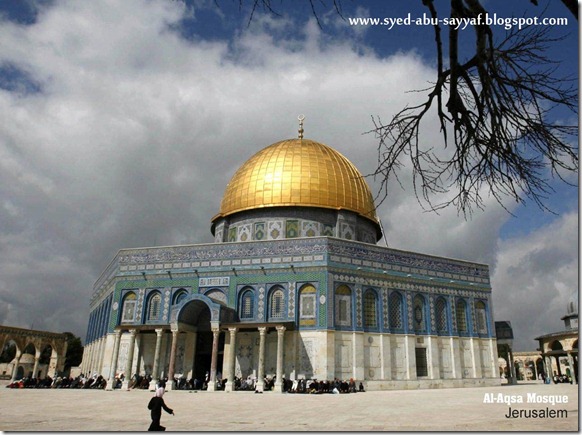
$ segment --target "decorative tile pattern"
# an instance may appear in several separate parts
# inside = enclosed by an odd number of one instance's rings
[[[230,227],[228,233],[228,242],[235,242],[237,239],[237,227]]]
[[[277,220],[273,220],[275,221],[269,221],[268,224],[268,240],[273,240],[282,239],[284,235],[283,225],[283,221]]]
[[[299,237],[299,221],[297,220],[286,220],[286,231],[285,229],[286,238],[294,238]]]
[[[246,242],[251,240],[251,231],[252,225],[250,224],[244,224],[246,225],[241,225],[238,230],[238,241]]]
[[[289,282],[288,285],[289,285],[288,294],[288,317],[290,318],[294,318],[295,316],[295,299],[296,283],[294,282]]]
[[[258,305],[258,313],[257,315],[259,320],[264,320],[265,318],[265,288],[261,286],[259,289],[259,293],[258,300],[259,298]]]
[[[308,221],[301,221],[301,237],[312,237],[321,236],[320,225],[318,222]]]
[[[361,285],[356,285],[355,290],[355,294],[356,304],[355,308],[356,312],[356,323],[357,327],[361,328],[362,326],[362,289]]]
[[[260,241],[266,239],[266,237],[265,222],[258,222],[254,224],[254,240]]]

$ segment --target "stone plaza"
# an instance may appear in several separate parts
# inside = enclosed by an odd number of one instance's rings
[[[362,393],[310,395],[267,392],[260,394],[245,392],[168,391],[164,397],[168,406],[174,409],[175,417],[163,412],[162,423],[170,431],[212,432],[217,431],[496,431],[579,431],[578,392],[577,385],[565,384],[546,385],[536,381],[528,383],[490,387],[373,391]],[[79,389],[6,389],[7,382],[2,380],[0,431],[146,431],[150,422],[147,404],[153,393],[147,390],[111,391]],[[556,418],[506,418],[510,405],[513,410],[547,409],[567,412]],[[527,403],[528,396],[534,393],[542,400],[567,396],[567,403]],[[506,400],[522,396],[524,403],[484,403],[489,398],[497,399],[502,396]]]

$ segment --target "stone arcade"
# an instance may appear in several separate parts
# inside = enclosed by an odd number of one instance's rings
[[[401,389],[499,385],[489,271],[486,265],[376,246],[382,234],[370,189],[358,170],[343,155],[328,146],[302,137],[302,127],[299,138],[277,142],[258,152],[239,168],[226,188],[218,214],[211,221],[216,243],[120,250],[94,286],[82,370],[87,373],[98,372],[109,378],[108,389],[117,373],[124,373],[126,381],[135,373],[152,375],[154,379],[181,377],[202,379],[208,371],[210,376],[209,390],[215,390],[217,374],[227,379],[226,390],[232,390],[234,377],[256,377],[260,389],[265,376],[276,376],[275,391],[282,391],[282,379],[355,379],[363,382],[367,389]]]

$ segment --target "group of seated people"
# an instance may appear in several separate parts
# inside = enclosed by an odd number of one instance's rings
[[[552,378],[552,382],[553,380],[554,384],[561,383],[568,383],[572,384],[573,382],[571,377],[567,375],[564,374],[558,375],[555,371],[554,374]]]
[[[70,388],[79,389],[83,388],[88,389],[105,389],[107,382],[103,376],[95,374],[90,378],[82,374],[76,377],[66,376],[58,376],[53,379],[49,375],[42,379],[30,377],[24,377],[20,380],[16,380],[8,384],[5,388]]]
[[[358,387],[356,387],[356,381],[352,378],[349,380],[341,380],[335,377],[333,381],[312,379],[307,380],[305,379],[294,380],[294,381],[283,379],[283,391],[288,393],[297,394],[323,394],[327,393],[332,394],[343,394],[361,392],[366,392],[361,381]]]

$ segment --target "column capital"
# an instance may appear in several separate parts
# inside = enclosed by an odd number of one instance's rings
[[[135,336],[137,333],[137,329],[133,328],[135,329],[129,329],[129,331],[130,335]]]
[[[266,333],[268,328],[263,326],[264,327],[258,327],[258,330],[261,336],[265,335]]]
[[[116,329],[114,332],[114,333],[116,337],[116,338],[121,336],[122,332],[122,330],[120,329]]]
[[[213,334],[219,333],[220,332],[220,328],[218,327],[211,327],[211,332],[212,330]]]
[[[160,336],[163,333],[164,329],[162,328],[157,328],[155,329],[156,335]]]
[[[239,328],[235,327],[229,327],[228,329],[231,334],[238,332]]]
[[[281,334],[285,332],[286,331],[286,327],[282,325],[278,325],[280,326],[276,326],[276,331],[277,329],[278,334]]]

